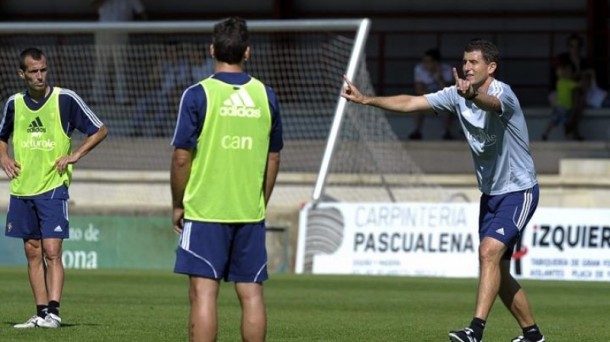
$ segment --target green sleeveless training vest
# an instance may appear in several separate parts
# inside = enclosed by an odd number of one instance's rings
[[[266,172],[271,126],[271,115],[265,85],[253,78],[247,84],[239,86],[228,84],[212,78],[208,78],[200,82],[208,99],[204,124],[193,155],[190,175],[186,188],[183,202],[185,207],[185,219],[208,222],[257,222],[265,219],[265,208],[263,184]]]
[[[40,194],[65,184],[69,187],[72,171],[72,165],[68,166],[66,171],[61,176],[55,166],[56,159],[71,154],[71,139],[66,134],[62,126],[59,108],[59,87],[54,87],[51,95],[40,109],[33,111],[26,106],[23,93],[16,94],[14,99],[15,109],[13,136],[13,147],[15,160],[21,165],[20,175],[10,182],[10,193],[18,196],[31,196]]]

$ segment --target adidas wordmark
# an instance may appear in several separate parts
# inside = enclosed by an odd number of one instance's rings
[[[260,118],[261,114],[260,109],[255,107],[255,103],[245,89],[241,88],[236,92],[231,95],[228,99],[223,102],[223,105],[220,109],[220,115],[223,116],[237,117],[254,118]]]

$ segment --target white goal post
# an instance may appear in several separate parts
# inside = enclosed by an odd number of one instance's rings
[[[329,171],[330,164],[335,151],[337,139],[339,134],[347,101],[340,96],[338,102],[323,158],[321,162],[320,168],[312,196],[313,203],[320,201]],[[366,42],[368,37],[370,26],[370,21],[364,18],[359,25],[346,73],[346,77],[351,80],[356,76],[356,72],[362,61]]]

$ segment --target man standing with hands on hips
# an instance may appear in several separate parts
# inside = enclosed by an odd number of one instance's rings
[[[476,176],[482,195],[480,201],[479,232],[480,238],[479,254],[480,272],[477,299],[473,318],[468,328],[449,332],[449,339],[454,342],[481,342],[486,321],[497,295],[516,319],[524,334],[515,338],[512,342],[545,342],[544,337],[536,324],[524,291],[510,273],[510,261],[515,244],[536,209],[539,195],[539,188],[529,146],[528,132],[523,112],[516,96],[508,85],[493,78],[498,65],[499,55],[497,47],[489,41],[476,39],[469,42],[464,49],[462,65],[463,79],[458,76],[457,69],[453,69],[455,84],[437,92],[418,96],[403,95],[383,97],[371,97],[363,95],[346,77],[347,86],[342,90],[342,96],[353,102],[399,112],[412,112],[432,109],[435,113],[446,113],[457,115],[473,156]]]
[[[74,91],[50,85],[47,80],[47,59],[43,52],[36,48],[27,48],[20,54],[18,75],[25,81],[26,91],[9,97],[4,108],[4,115],[0,125],[0,163],[3,170],[10,179],[10,200],[5,231],[6,236],[23,239],[30,283],[36,305],[36,314],[24,323],[15,325],[14,328],[59,328],[61,324],[59,309],[64,281],[64,270],[62,262],[62,242],[69,237],[68,214],[68,188],[71,182],[72,166],[102,141],[107,135],[106,127]],[[71,136],[75,128],[88,136],[76,151],[72,152]],[[8,142],[12,134],[14,158],[9,155]]]

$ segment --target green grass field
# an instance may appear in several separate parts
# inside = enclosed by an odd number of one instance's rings
[[[463,280],[430,278],[274,275],[265,287],[269,322],[268,341],[447,341],[448,330],[465,326],[471,318],[476,281],[472,279]],[[56,330],[31,329],[18,331],[11,326],[33,315],[34,308],[25,268],[0,268],[0,341],[186,341],[188,309],[186,277],[166,272],[112,271],[67,271],[62,310],[63,328]],[[549,341],[610,341],[610,334],[607,325],[610,314],[610,283],[558,282],[524,281],[539,323]],[[239,341],[239,306],[231,285],[224,283],[219,300],[219,341]],[[508,341],[520,333],[515,322],[498,301],[488,322],[485,339],[489,342]]]

